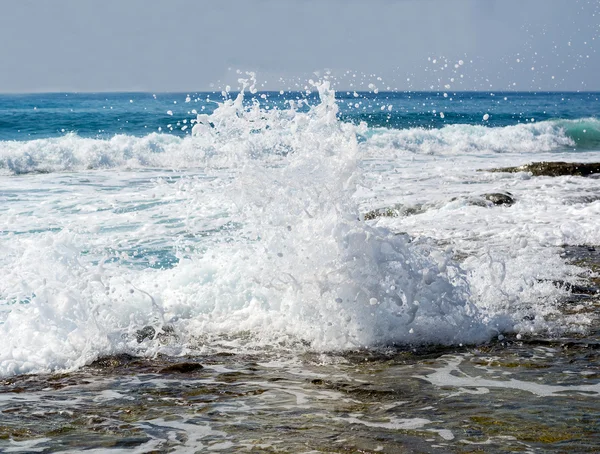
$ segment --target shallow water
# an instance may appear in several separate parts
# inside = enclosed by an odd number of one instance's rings
[[[508,339],[478,348],[368,351],[355,352],[344,355],[312,354],[290,357],[269,354],[196,356],[190,358],[142,360],[126,356],[107,358],[73,374],[46,376],[23,376],[2,381],[0,448],[8,452],[76,452],[82,449],[119,452],[392,452],[595,452],[599,442],[600,383],[597,365],[600,342],[587,340],[519,341]]]

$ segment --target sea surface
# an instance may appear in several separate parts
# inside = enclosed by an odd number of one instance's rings
[[[261,92],[247,79],[236,92],[57,94],[0,95],[0,452],[281,452],[597,452],[600,447],[600,307],[597,294],[600,259],[600,183],[594,176],[533,176],[530,172],[493,172],[489,170],[541,161],[600,162],[600,93],[430,92],[335,91],[330,80],[308,81],[302,92]],[[515,203],[495,204],[489,194],[503,194]]]

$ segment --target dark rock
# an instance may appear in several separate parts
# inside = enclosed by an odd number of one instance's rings
[[[368,212],[364,214],[364,220],[372,220],[381,217],[397,217],[398,213],[394,210],[390,208],[383,208],[381,209],[373,210]]]
[[[398,204],[391,207],[372,210],[364,214],[363,218],[367,221],[383,217],[405,217],[423,213],[433,205],[426,204],[406,205]],[[507,191],[502,193],[494,193],[484,194],[480,196],[467,198],[457,197],[450,199],[451,202],[461,199],[466,201],[468,205],[485,207],[489,207],[493,205],[505,205],[509,206],[515,203],[514,197]]]
[[[107,357],[103,357],[95,361],[90,366],[94,368],[105,369],[112,369],[116,368],[123,367],[133,362],[135,362],[136,358],[128,354],[125,353]]]
[[[392,207],[385,208],[381,208],[374,210],[372,210],[364,214],[364,220],[372,220],[381,217],[401,217],[414,215],[422,213],[427,209],[422,205],[408,206],[399,204]]]
[[[142,343],[145,340],[149,339],[153,339],[156,333],[156,331],[153,327],[149,326],[145,326],[145,327],[137,331],[136,332],[136,338],[138,343]]]
[[[588,176],[594,174],[600,173],[600,163],[579,163],[557,162],[536,162],[515,167],[510,167],[490,169],[486,171],[497,172],[506,172],[510,173],[525,172],[529,172],[534,176],[564,176],[568,175],[575,176]]]
[[[515,199],[513,197],[511,193],[506,192],[504,193],[493,193],[483,194],[483,197],[487,200],[491,202],[495,205],[507,205],[509,206],[515,203]]]
[[[151,340],[157,338],[162,341],[166,341],[170,338],[176,338],[175,331],[173,327],[169,325],[164,325],[160,330],[157,335],[154,327],[148,325],[137,331],[136,332],[136,338],[138,343],[142,343],[144,341],[149,339]]]
[[[600,294],[600,247],[592,245],[580,245],[574,246],[565,246],[562,256],[569,262],[575,265],[583,268],[589,270],[589,274],[585,277],[588,282],[588,285],[594,287]]]
[[[491,193],[483,194],[477,197],[456,197],[449,200],[452,202],[459,200],[464,200],[466,204],[473,206],[478,206],[486,208],[495,205],[505,205],[509,206],[515,203],[515,200],[511,193],[506,192],[501,193]]]
[[[574,294],[579,295],[588,295],[595,296],[600,294],[600,288],[593,286],[588,286],[575,284],[571,283],[561,280],[551,280],[552,284],[559,288],[562,288]]]
[[[180,363],[171,365],[164,368],[160,370],[160,373],[168,374],[169,373],[190,373],[204,368],[200,363],[187,362],[185,363]]]
[[[471,206],[477,206],[486,208],[489,207],[489,202],[488,202],[483,198],[476,197],[474,198],[468,198],[466,199],[466,203]],[[454,198],[450,200],[452,202],[456,200],[458,200],[458,198]]]

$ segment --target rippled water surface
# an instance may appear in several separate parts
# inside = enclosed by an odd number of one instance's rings
[[[521,342],[511,339],[478,348],[452,350],[357,352],[341,356],[307,354],[290,358],[265,353],[147,360],[124,356],[107,358],[72,374],[15,378],[2,381],[0,448],[8,452],[76,452],[82,449],[148,452],[412,452],[595,452],[599,442],[600,385],[597,365],[599,342],[575,340]]]

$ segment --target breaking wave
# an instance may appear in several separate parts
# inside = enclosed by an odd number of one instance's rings
[[[217,191],[211,193],[206,179],[190,177],[170,186],[151,189],[164,191],[169,214],[182,224],[174,240],[164,231],[159,239],[172,245],[178,258],[173,267],[133,267],[126,253],[117,251],[122,241],[102,234],[121,221],[121,212],[102,209],[75,217],[82,224],[30,236],[14,235],[0,263],[4,277],[0,285],[0,336],[5,344],[0,353],[0,375],[79,368],[100,356],[122,352],[139,354],[196,352],[222,348],[237,350],[275,348],[333,351],[398,344],[451,344],[484,342],[503,330],[530,330],[539,320],[528,324],[512,306],[519,302],[518,290],[508,298],[500,262],[484,258],[476,274],[469,274],[451,258],[453,254],[425,239],[414,239],[362,221],[354,196],[361,178],[359,162],[366,128],[339,121],[336,100],[328,81],[313,84],[321,99],[307,111],[298,111],[293,101],[286,110],[265,110],[257,103],[244,106],[244,91],[253,88],[248,81],[236,99],[227,99],[210,115],[198,115],[191,138],[154,134],[141,138],[116,136],[109,140],[83,139],[73,135],[22,143],[5,142],[0,145],[0,166],[14,173],[70,171],[85,169],[153,167],[175,169],[199,166],[216,178],[221,169],[228,170]],[[503,140],[516,150],[545,150],[568,146],[573,140],[558,123],[549,123],[495,129],[469,126],[447,127],[440,130],[375,131],[366,141],[370,147],[393,144],[420,152],[448,152],[468,144],[468,151],[500,146]],[[151,232],[166,223],[164,213],[156,218],[142,210],[132,213],[127,226],[140,225],[135,235],[154,239]],[[214,222],[223,217],[233,230],[213,242],[196,213],[207,213]],[[183,235],[198,239],[193,248],[176,246]],[[148,240],[143,253],[152,255],[152,243]],[[105,222],[95,229],[88,226],[95,222]],[[535,301],[534,289],[525,296]],[[111,257],[108,244],[118,252]]]

